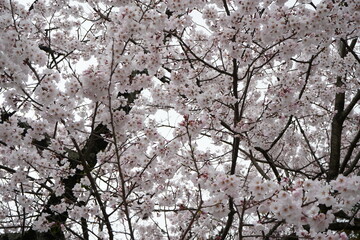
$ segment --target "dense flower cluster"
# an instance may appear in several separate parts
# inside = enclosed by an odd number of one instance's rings
[[[100,1],[68,0],[38,0],[30,3],[14,0],[0,0],[0,239],[7,239],[12,233],[26,236],[34,231],[54,239],[337,239],[357,239],[360,235],[360,133],[359,46],[360,6],[357,0],[313,1],[255,0],[104,0]]]

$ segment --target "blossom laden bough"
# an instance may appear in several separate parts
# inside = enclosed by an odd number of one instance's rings
[[[0,4],[0,101],[1,105],[0,138],[0,239],[223,239],[357,239],[360,233],[360,195],[359,64],[359,4],[356,0],[306,1],[169,0],[59,1],[37,0],[28,4],[14,0],[2,0]]]

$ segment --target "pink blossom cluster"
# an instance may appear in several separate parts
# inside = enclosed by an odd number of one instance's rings
[[[95,1],[73,0],[39,0],[28,3],[16,0],[0,0],[0,239],[12,234],[44,233],[55,239],[290,239],[355,239],[359,237],[360,165],[359,100],[360,4],[355,0],[312,1],[261,0],[103,0]]]

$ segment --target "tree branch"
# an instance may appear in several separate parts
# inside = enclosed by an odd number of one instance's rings
[[[348,45],[346,40],[342,38],[341,37],[341,42],[343,43],[346,48],[346,50],[352,54],[357,61],[359,63],[360,63],[360,59],[356,53],[354,52],[354,48],[356,44],[357,40],[357,38],[353,39],[349,47],[349,45]]]
[[[342,173],[343,173],[348,163],[353,152],[353,151],[357,145],[360,139],[360,129],[359,129],[356,135],[353,140],[352,140],[345,156],[339,172]]]
[[[259,147],[255,147],[256,150],[262,153],[265,158],[269,164],[275,175],[279,183],[281,180],[280,175],[275,165],[275,164],[272,159],[269,155],[267,151],[268,150],[265,150]]]
[[[341,114],[340,116],[340,120],[342,121],[346,121],[345,120],[348,115],[352,110],[357,103],[360,99],[360,90],[358,90],[356,94],[349,104],[348,105]]]

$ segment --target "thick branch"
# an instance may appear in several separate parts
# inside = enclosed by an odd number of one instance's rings
[[[360,150],[357,155],[356,155],[354,159],[347,170],[345,171],[343,175],[346,176],[348,175],[354,170],[360,159]]]
[[[258,163],[258,159],[256,159],[253,155],[252,151],[250,149],[250,151],[248,154],[244,149],[243,151],[240,147],[239,150],[246,155],[250,159],[252,163],[261,175],[263,177],[268,180],[270,180],[270,177],[268,176],[267,175],[264,171],[260,166]]]
[[[341,148],[341,141],[343,126],[344,119],[343,114],[345,102],[345,93],[341,91],[341,88],[344,84],[342,81],[342,77],[338,75],[335,85],[340,91],[336,93],[335,98],[335,114],[332,120],[331,127],[330,155],[328,173],[327,177],[327,181],[330,181],[334,179],[338,176],[340,168]],[[339,50],[339,54],[341,58],[345,57],[347,53],[344,42],[340,42]]]
[[[262,153],[265,158],[269,164],[274,173],[276,177],[279,182],[281,181],[280,175],[275,165],[275,164],[272,159],[269,155],[267,151],[259,147],[255,147],[256,150]]]
[[[348,115],[353,109],[354,107],[360,99],[360,90],[358,90],[356,94],[349,104],[348,105],[341,114],[340,118],[341,118],[342,121],[344,121]]]
[[[356,135],[352,141],[349,147],[345,156],[342,164],[340,168],[340,173],[343,173],[348,163],[353,152],[353,151],[357,145],[360,139],[360,129],[359,129]]]
[[[347,52],[350,52],[358,62],[359,63],[360,63],[360,59],[358,55],[354,52],[354,48],[356,44],[357,40],[357,38],[353,39],[350,45],[350,47],[347,43],[347,41],[342,38],[341,39],[342,45],[343,43],[346,48]]]
[[[229,201],[229,206],[230,212],[228,213],[228,217],[227,222],[224,229],[223,229],[221,237],[221,240],[225,240],[228,233],[231,227],[234,217],[234,216],[236,212],[233,205],[233,200],[230,196]]]
[[[98,189],[94,178],[92,177],[91,172],[91,168],[87,161],[88,161],[85,157],[87,156],[82,153],[76,141],[72,138],[73,143],[75,146],[79,154],[80,159],[86,175],[90,182],[92,191],[100,207],[100,209],[103,215],[108,232],[110,240],[113,240],[114,238],[112,229],[108,214],[106,212],[106,208],[97,189]]]

